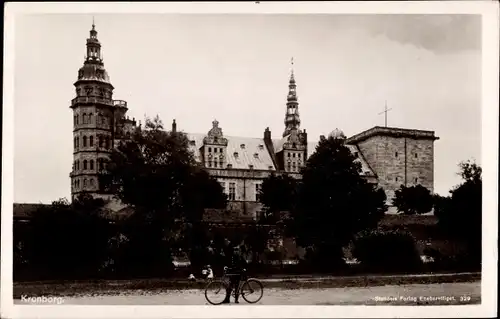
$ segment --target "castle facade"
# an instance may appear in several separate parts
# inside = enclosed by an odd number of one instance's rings
[[[317,143],[309,141],[306,130],[301,128],[296,82],[293,69],[289,79],[283,132],[274,138],[267,127],[261,137],[241,137],[225,135],[219,122],[214,120],[210,129],[204,134],[188,133],[189,146],[198,162],[204,166],[206,170],[220,182],[229,198],[229,208],[223,213],[231,215],[237,215],[244,219],[254,220],[262,209],[258,196],[263,180],[272,174],[287,174],[294,178],[301,179],[300,169],[315,150]],[[110,198],[100,187],[98,176],[103,169],[104,161],[120,140],[127,139],[137,126],[135,119],[129,119],[126,114],[128,110],[127,102],[113,99],[113,89],[102,59],[101,47],[94,24],[87,40],[87,52],[84,64],[79,70],[77,80],[74,84],[76,91],[76,96],[71,102],[74,120],[73,135],[74,139],[73,160],[73,168],[70,174],[72,199],[84,191],[97,197]],[[369,183],[377,184],[386,191],[389,206],[396,190],[402,185],[410,186],[421,184],[433,192],[434,174],[434,141],[438,139],[432,131],[382,127],[375,127],[348,138],[337,128],[329,134],[338,138],[344,138],[346,144],[363,168],[361,174]],[[178,130],[174,119],[171,130]]]

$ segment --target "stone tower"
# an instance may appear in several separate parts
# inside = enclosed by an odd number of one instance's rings
[[[385,190],[388,200],[388,204],[392,205],[392,199],[396,190],[402,185],[409,187],[412,186],[421,185],[434,192],[434,141],[439,139],[433,131],[416,130],[386,127],[378,127],[378,126],[353,136],[347,139],[346,143],[357,146],[370,166],[378,177],[379,185]]]
[[[86,54],[83,66],[78,70],[78,78],[74,85],[76,89],[76,96],[71,102],[70,107],[73,111],[74,124],[73,129],[74,146],[73,155],[73,167],[70,174],[72,199],[83,193],[106,198],[110,197],[100,188],[98,176],[105,168],[105,162],[115,144],[124,134],[124,128],[136,123],[124,118],[127,111],[127,102],[113,99],[113,92],[114,88],[104,67],[101,50],[101,45],[98,39],[94,23],[89,37],[86,41]]]
[[[296,90],[296,84],[293,67],[293,57],[292,60],[292,68],[289,83],[289,89],[287,97],[285,120],[284,119],[285,128],[282,139],[276,149],[276,157],[280,170],[290,173],[300,173],[300,168],[305,165],[307,158],[307,134],[305,130],[304,131],[300,130],[300,121],[298,97]]]

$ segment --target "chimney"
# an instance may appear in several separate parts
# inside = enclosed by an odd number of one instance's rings
[[[269,128],[268,126],[265,130],[264,135],[264,140],[267,141],[271,141],[271,130],[270,132]]]
[[[177,125],[176,126],[176,121],[177,120],[173,119],[172,126],[172,132],[175,133],[176,133],[176,129]]]

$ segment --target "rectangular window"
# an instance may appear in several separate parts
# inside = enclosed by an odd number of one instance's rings
[[[415,158],[418,158],[418,155],[419,154],[415,153]]]
[[[398,152],[395,152],[395,156],[397,159],[398,155]]]
[[[221,188],[222,186],[223,193],[226,193],[226,186],[225,182],[220,182]]]
[[[258,203],[260,201],[261,195],[262,184],[258,183],[256,183],[255,186],[255,192],[256,194],[255,199]]]
[[[235,183],[229,183],[229,200],[235,200],[236,196],[235,196],[236,194]]]

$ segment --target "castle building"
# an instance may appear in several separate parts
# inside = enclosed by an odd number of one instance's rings
[[[255,220],[262,208],[258,196],[263,180],[273,174],[287,174],[296,179],[301,179],[300,169],[305,165],[308,158],[315,151],[317,143],[309,141],[306,130],[301,128],[297,87],[293,68],[289,80],[285,111],[284,130],[279,138],[273,138],[270,129],[266,128],[261,137],[241,137],[225,135],[218,120],[214,120],[210,129],[205,133],[187,133],[190,148],[196,160],[214,177],[220,182],[229,199],[228,209],[223,214],[236,215],[244,219]],[[128,110],[126,101],[112,100],[113,89],[103,63],[100,44],[93,24],[87,43],[87,53],[83,67],[78,71],[78,79],[75,83],[76,96],[71,102],[74,118],[74,158],[73,169],[70,175],[72,199],[83,191],[109,199],[110,194],[105,194],[98,183],[98,175],[103,166],[103,159],[108,157],[111,149],[122,139],[126,139],[136,127],[135,119],[130,120],[126,115]],[[384,127],[375,127],[366,131],[347,138],[341,130],[335,129],[329,135],[342,139],[361,165],[362,170],[361,175],[370,183],[377,184],[387,192],[389,205],[396,189],[403,185],[410,186],[420,184],[433,191],[434,141],[438,139],[432,131],[414,130]],[[173,120],[172,130],[177,131],[177,123]]]

